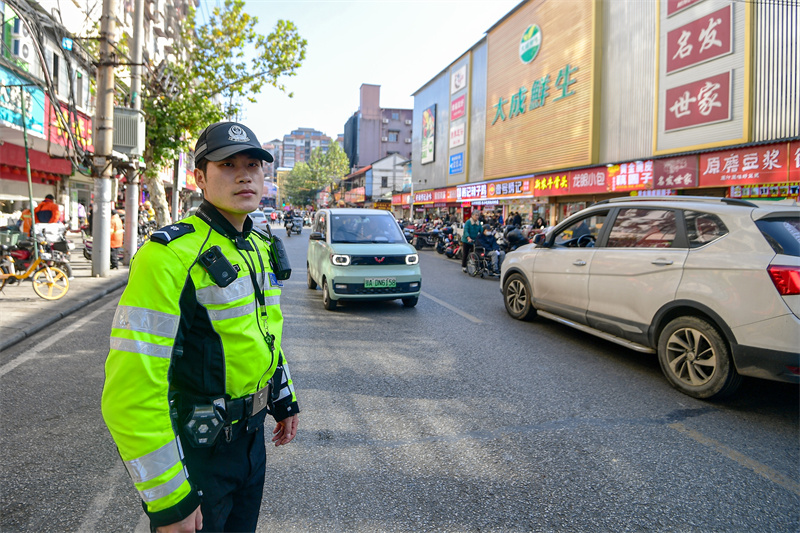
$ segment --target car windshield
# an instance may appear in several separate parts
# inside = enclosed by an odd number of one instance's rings
[[[331,242],[336,243],[406,243],[405,238],[391,215],[381,215],[337,214],[331,216]]]

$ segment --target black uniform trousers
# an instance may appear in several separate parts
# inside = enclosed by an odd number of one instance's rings
[[[192,485],[202,490],[201,510],[203,515],[203,532],[252,532],[256,529],[263,492],[266,461],[264,422],[266,413],[263,411],[253,418],[233,424],[230,443],[226,440],[225,431],[221,432],[213,446],[206,448],[192,448],[187,439],[181,438]]]

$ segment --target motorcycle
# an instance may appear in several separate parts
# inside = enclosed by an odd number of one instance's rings
[[[514,226],[506,226],[506,227],[503,233],[503,242],[502,249],[506,252],[512,251],[522,246],[530,243],[530,241],[518,227]]]
[[[34,246],[38,246],[39,258],[49,266],[56,267],[63,271],[70,280],[74,278],[73,272],[68,255],[68,248],[66,245],[50,244],[41,234],[37,234],[39,238],[37,242],[28,240],[20,241],[15,245],[9,247],[8,254],[14,261],[14,267],[18,272],[27,270],[35,259]]]
[[[446,247],[444,253],[448,258],[453,259],[461,259],[462,249],[462,244],[460,240],[455,236],[449,243]]]
[[[413,235],[412,243],[417,250],[420,250],[427,246],[430,247],[435,247],[440,233],[441,232],[437,229],[423,226],[414,230]]]
[[[450,226],[445,226],[441,231],[435,247],[437,252],[441,254],[444,254],[447,248],[450,243],[454,238],[453,230]]]
[[[93,239],[85,235],[84,234],[83,243],[83,255],[87,260],[92,261],[92,247]],[[116,249],[118,254],[117,259],[121,264],[124,255],[123,248]],[[144,242],[144,239],[140,236],[137,240],[137,251]],[[114,253],[114,249],[111,249],[110,253]]]
[[[286,221],[286,227],[287,237],[291,237],[292,232],[298,235],[302,234],[303,222],[303,217],[294,217]]]

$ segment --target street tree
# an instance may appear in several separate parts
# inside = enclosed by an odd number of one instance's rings
[[[315,148],[310,155],[308,161],[296,164],[288,176],[285,184],[287,197],[295,205],[305,204],[309,198],[313,198],[320,190],[346,175],[349,170],[349,161],[346,155],[338,143],[332,143],[327,152],[323,152],[322,148]]]
[[[254,102],[264,85],[271,86],[292,97],[283,83],[284,77],[294,76],[305,58],[307,41],[300,36],[292,21],[278,20],[272,32],[267,35],[256,32],[257,18],[244,12],[244,0],[225,0],[224,6],[215,8],[209,20],[198,26],[192,2],[179,39],[175,39],[173,60],[150,76],[142,102],[145,115],[147,141],[144,155],[145,165],[144,180],[148,188],[159,226],[170,223],[171,219],[163,184],[158,174],[163,168],[170,168],[179,153],[189,151],[195,138],[206,125],[240,114],[244,101]]]

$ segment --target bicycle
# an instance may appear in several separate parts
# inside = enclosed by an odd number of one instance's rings
[[[0,261],[0,292],[4,289],[11,279],[21,281],[30,278],[32,279],[33,288],[37,295],[46,300],[57,300],[64,296],[69,288],[69,280],[67,274],[57,267],[48,266],[41,256],[32,261],[27,270],[21,273],[16,273],[14,257],[9,254],[10,247],[6,245],[0,245],[1,256]]]

